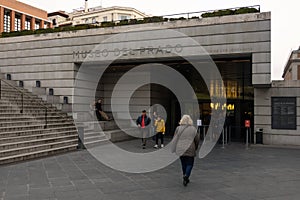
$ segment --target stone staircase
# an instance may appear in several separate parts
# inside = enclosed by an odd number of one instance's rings
[[[51,104],[47,103],[37,96],[22,88],[16,86],[16,82],[9,80],[1,80],[1,87],[0,110],[0,164],[6,164],[55,154],[78,149],[78,134],[72,118],[59,110]]]
[[[86,122],[82,123],[82,133],[79,132],[80,137],[83,141],[82,142],[85,148],[89,148],[96,147],[96,146],[110,142],[118,142],[132,139],[134,138],[130,136],[125,133],[121,130],[119,128],[115,122],[114,120],[110,121],[98,121]],[[128,128],[131,130],[129,131],[133,131],[136,129],[132,128]]]

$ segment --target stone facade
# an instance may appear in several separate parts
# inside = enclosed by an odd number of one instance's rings
[[[284,78],[284,80],[300,80],[300,49],[292,51],[292,52],[288,60],[283,73],[282,78]]]
[[[263,144],[280,145],[300,145],[300,135],[299,131],[300,127],[300,119],[299,115],[300,111],[300,80],[289,80],[284,81],[272,81],[272,88],[255,88],[255,117],[254,121],[255,125],[255,130],[263,128]],[[291,97],[296,98],[296,129],[278,129],[272,128],[272,97]]]
[[[63,103],[64,97],[68,97],[70,105],[75,97],[74,90],[75,79],[82,62],[89,56],[99,57],[107,55],[107,50],[93,52],[93,50],[99,43],[103,42],[112,36],[121,33],[126,33],[126,37],[121,40],[114,41],[106,46],[118,45],[122,46],[122,43],[131,42],[134,47],[145,39],[138,36],[144,33],[159,30],[167,29],[180,32],[188,36],[198,42],[210,55],[214,56],[225,57],[229,55],[237,56],[246,55],[250,57],[252,61],[252,83],[254,87],[255,100],[254,127],[257,128],[264,127],[267,135],[274,131],[268,128],[269,121],[263,127],[261,123],[264,119],[268,121],[270,116],[260,113],[265,111],[268,112],[269,106],[261,110],[261,105],[260,98],[267,98],[264,92],[276,91],[271,86],[271,14],[268,12],[265,13],[245,14],[241,15],[207,18],[194,19],[165,22],[113,27],[108,28],[90,29],[73,32],[66,32],[11,38],[2,38],[0,41],[1,48],[0,53],[0,72],[7,74],[11,74],[12,80],[24,81],[24,87],[37,92],[41,95],[48,95],[50,89],[54,89],[54,94],[58,99],[56,103]],[[104,98],[104,110],[110,111],[110,104],[109,100],[113,86],[109,77],[117,78],[123,74],[120,71],[120,74],[116,73],[107,74],[99,85],[96,92],[98,97]],[[135,107],[130,108],[137,116],[140,110],[152,103],[139,100],[138,98],[150,96],[150,90],[146,86],[135,93],[135,97],[132,101],[137,102]],[[118,53],[126,54],[124,62],[128,60],[134,61],[146,58],[143,55],[135,54],[127,50],[120,50]],[[150,59],[170,59],[170,55],[156,54],[152,54]],[[163,36],[152,34],[147,39],[159,42]],[[41,85],[41,89],[35,89],[36,81],[40,81]],[[88,107],[90,102],[82,102],[84,107]],[[266,138],[266,143],[270,143],[268,139]],[[90,88],[88,83],[85,88]],[[176,43],[175,46],[170,48],[176,49]],[[81,93],[84,94],[84,88]]]

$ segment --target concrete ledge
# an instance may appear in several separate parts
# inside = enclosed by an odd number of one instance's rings
[[[274,148],[279,148],[294,149],[300,149],[300,145],[274,145],[258,144],[251,144],[251,147],[259,147]]]
[[[41,88],[33,87],[31,90],[32,93],[38,95],[46,95],[46,88]]]
[[[114,132],[110,134],[110,141],[114,143],[119,142],[131,140],[136,139],[136,138],[129,135],[128,135],[122,131],[120,130],[115,132]]]

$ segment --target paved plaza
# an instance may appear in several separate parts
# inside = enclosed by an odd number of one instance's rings
[[[78,151],[52,157],[0,167],[0,200],[24,200],[31,199],[42,200],[47,199],[56,200],[75,200],[79,199],[90,200],[175,200],[193,200],[197,199],[206,200],[247,200],[253,199],[276,200],[300,200],[300,149],[295,149],[256,147],[252,147],[246,151],[244,144],[232,144],[223,149],[219,145],[205,158],[201,160],[197,159],[195,164],[190,183],[187,187],[183,187],[179,161],[159,171],[143,174],[131,174],[115,171],[98,162],[85,150]],[[123,148],[137,152],[141,152],[140,141],[134,140],[117,144]],[[149,147],[146,151],[154,150]]]

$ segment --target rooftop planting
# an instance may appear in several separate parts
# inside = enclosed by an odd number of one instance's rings
[[[71,26],[67,26],[52,28],[33,30],[28,30],[9,32],[8,33],[4,32],[1,35],[2,38],[11,37],[30,35],[35,35],[51,33],[64,32],[75,32],[79,30],[93,29],[96,28],[113,27],[118,26],[138,24],[153,23],[172,21],[180,20],[193,19],[205,18],[212,17],[219,17],[229,15],[233,15],[251,13],[255,13],[260,12],[259,7],[255,6],[253,7],[245,7],[233,9],[229,9],[219,10],[208,12],[197,12],[197,16],[189,17],[186,18],[181,16],[176,18],[168,18],[161,16],[157,16],[149,17],[142,19],[127,19],[119,21],[104,22],[97,24],[86,24]],[[184,13],[180,15],[185,15],[190,16],[188,15],[192,13]]]

